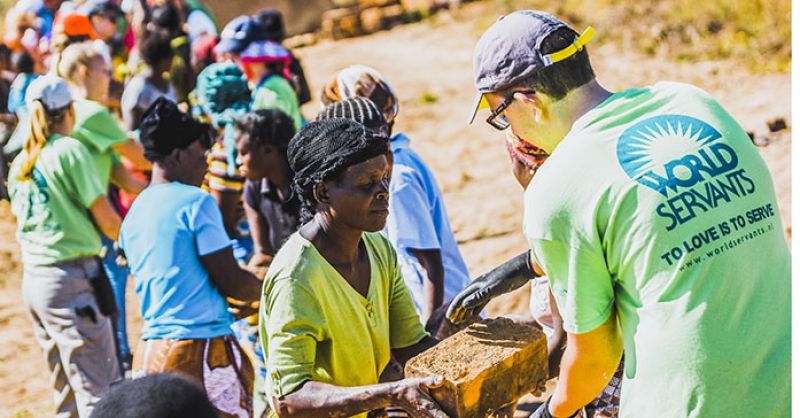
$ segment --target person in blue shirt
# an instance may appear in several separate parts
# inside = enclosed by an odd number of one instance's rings
[[[165,371],[179,372],[193,379],[204,388],[220,417],[251,416],[252,410],[253,367],[234,336],[231,326],[235,320],[226,297],[250,303],[259,299],[261,281],[237,265],[219,208],[213,198],[199,188],[206,168],[205,154],[208,149],[211,135],[208,125],[195,121],[187,114],[180,111],[175,103],[162,96],[145,112],[140,128],[140,137],[146,156],[153,164],[151,184],[137,197],[122,225],[118,244],[126,256],[140,301],[143,320],[142,336],[133,358],[133,377]]]
[[[397,250],[402,273],[422,321],[426,323],[434,311],[456,296],[470,281],[468,270],[460,252],[449,222],[443,198],[433,173],[418,154],[410,146],[410,139],[402,133],[390,135],[399,109],[397,97],[383,76],[373,68],[361,65],[354,65],[339,71],[322,90],[322,105],[329,105],[349,98],[360,97],[367,98],[379,108],[387,122],[387,133],[391,138],[390,145],[393,156],[389,206],[390,213],[383,231]],[[353,102],[347,112],[358,111],[358,102]]]

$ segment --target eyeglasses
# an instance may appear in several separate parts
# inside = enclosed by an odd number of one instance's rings
[[[506,116],[501,113],[513,102],[515,93],[532,94],[535,92],[531,90],[529,91],[512,91],[504,100],[489,116],[486,120],[487,123],[496,129],[502,131],[508,128],[511,125]]]

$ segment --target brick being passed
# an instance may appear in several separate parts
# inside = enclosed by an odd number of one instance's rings
[[[542,331],[530,325],[517,324],[506,318],[489,319],[473,324],[412,359],[405,366],[406,377],[440,375],[446,379],[444,385],[430,392],[451,418],[483,418],[500,408],[517,400],[534,389],[547,379],[548,370],[546,338]]]

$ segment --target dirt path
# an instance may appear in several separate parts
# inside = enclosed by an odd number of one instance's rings
[[[493,12],[479,4],[471,4],[457,15],[438,15],[432,20],[357,39],[323,43],[296,51],[303,61],[315,95],[333,71],[355,62],[370,65],[382,71],[402,100],[395,130],[406,133],[437,175],[461,249],[474,277],[527,248],[521,233],[521,190],[511,177],[501,134],[482,123],[467,127],[465,120],[473,94],[471,67],[472,48],[481,31],[476,22],[481,14]],[[672,80],[693,83],[707,90],[732,112],[746,129],[764,133],[767,119],[774,117],[790,118],[790,74],[752,75],[727,63],[713,62],[691,63],[670,63],[630,53],[621,54],[614,45],[603,45],[602,32],[590,47],[600,83],[612,89],[643,86],[659,80]],[[14,226],[6,205],[0,202],[0,340],[0,416],[19,417],[36,417],[52,415],[47,369],[20,301],[20,269],[18,249],[13,237]],[[788,133],[761,150],[774,178],[784,225],[790,225],[791,195],[791,147]],[[495,300],[488,308],[489,314],[525,314],[528,301],[527,288]],[[134,305],[130,311],[132,338],[138,337],[139,318]],[[303,109],[308,117],[316,114],[319,106],[312,104]]]

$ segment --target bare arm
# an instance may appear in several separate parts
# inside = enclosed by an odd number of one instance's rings
[[[152,170],[152,165],[145,157],[143,147],[133,139],[128,139],[127,141],[114,145],[113,149],[133,164],[135,168],[142,170]]]
[[[125,191],[132,194],[138,194],[148,186],[147,182],[136,177],[121,163],[117,163],[112,167],[111,180],[113,183]]]
[[[235,236],[236,220],[237,222],[236,215],[237,206],[241,197],[241,192],[211,190],[210,193],[217,202],[222,214],[224,226],[230,237]]]
[[[365,412],[395,405],[402,407],[414,418],[443,418],[447,417],[427,393],[427,389],[441,386],[442,380],[438,377],[404,379],[394,382],[355,387],[342,387],[308,380],[293,393],[273,400],[278,416],[282,418],[289,417],[313,418],[326,417],[349,417]]]
[[[439,341],[429,336],[427,336],[417,343],[408,347],[396,349],[392,349],[392,353],[401,366],[405,367],[406,362],[424,351],[436,345]]]
[[[246,302],[259,300],[262,282],[254,275],[250,272],[240,267],[233,255],[231,247],[230,246],[220,250],[200,257],[203,265],[209,273],[212,280],[223,295],[242,301]]]
[[[272,260],[272,254],[274,254],[274,249],[271,248],[268,241],[269,231],[269,226],[266,221],[260,213],[245,202],[244,208],[254,246],[253,254],[248,265],[252,267],[262,266],[266,266],[270,264]]]
[[[121,219],[111,205],[106,195],[102,195],[95,200],[89,207],[91,215],[96,226],[102,233],[113,241],[117,241],[119,237],[119,232],[121,223]]]
[[[570,416],[576,411],[593,400],[603,389],[607,385],[617,368],[622,355],[623,348],[621,336],[617,324],[616,315],[612,314],[606,322],[597,328],[589,332],[581,334],[567,333],[567,345],[561,361],[559,380],[549,404],[550,413],[556,417],[563,417]]]
[[[423,287],[425,298],[422,308],[421,322],[426,323],[434,311],[444,303],[444,270],[442,262],[441,252],[437,249],[430,249],[424,250],[411,248],[410,251],[419,261],[422,267],[425,269],[426,275],[423,281]]]

